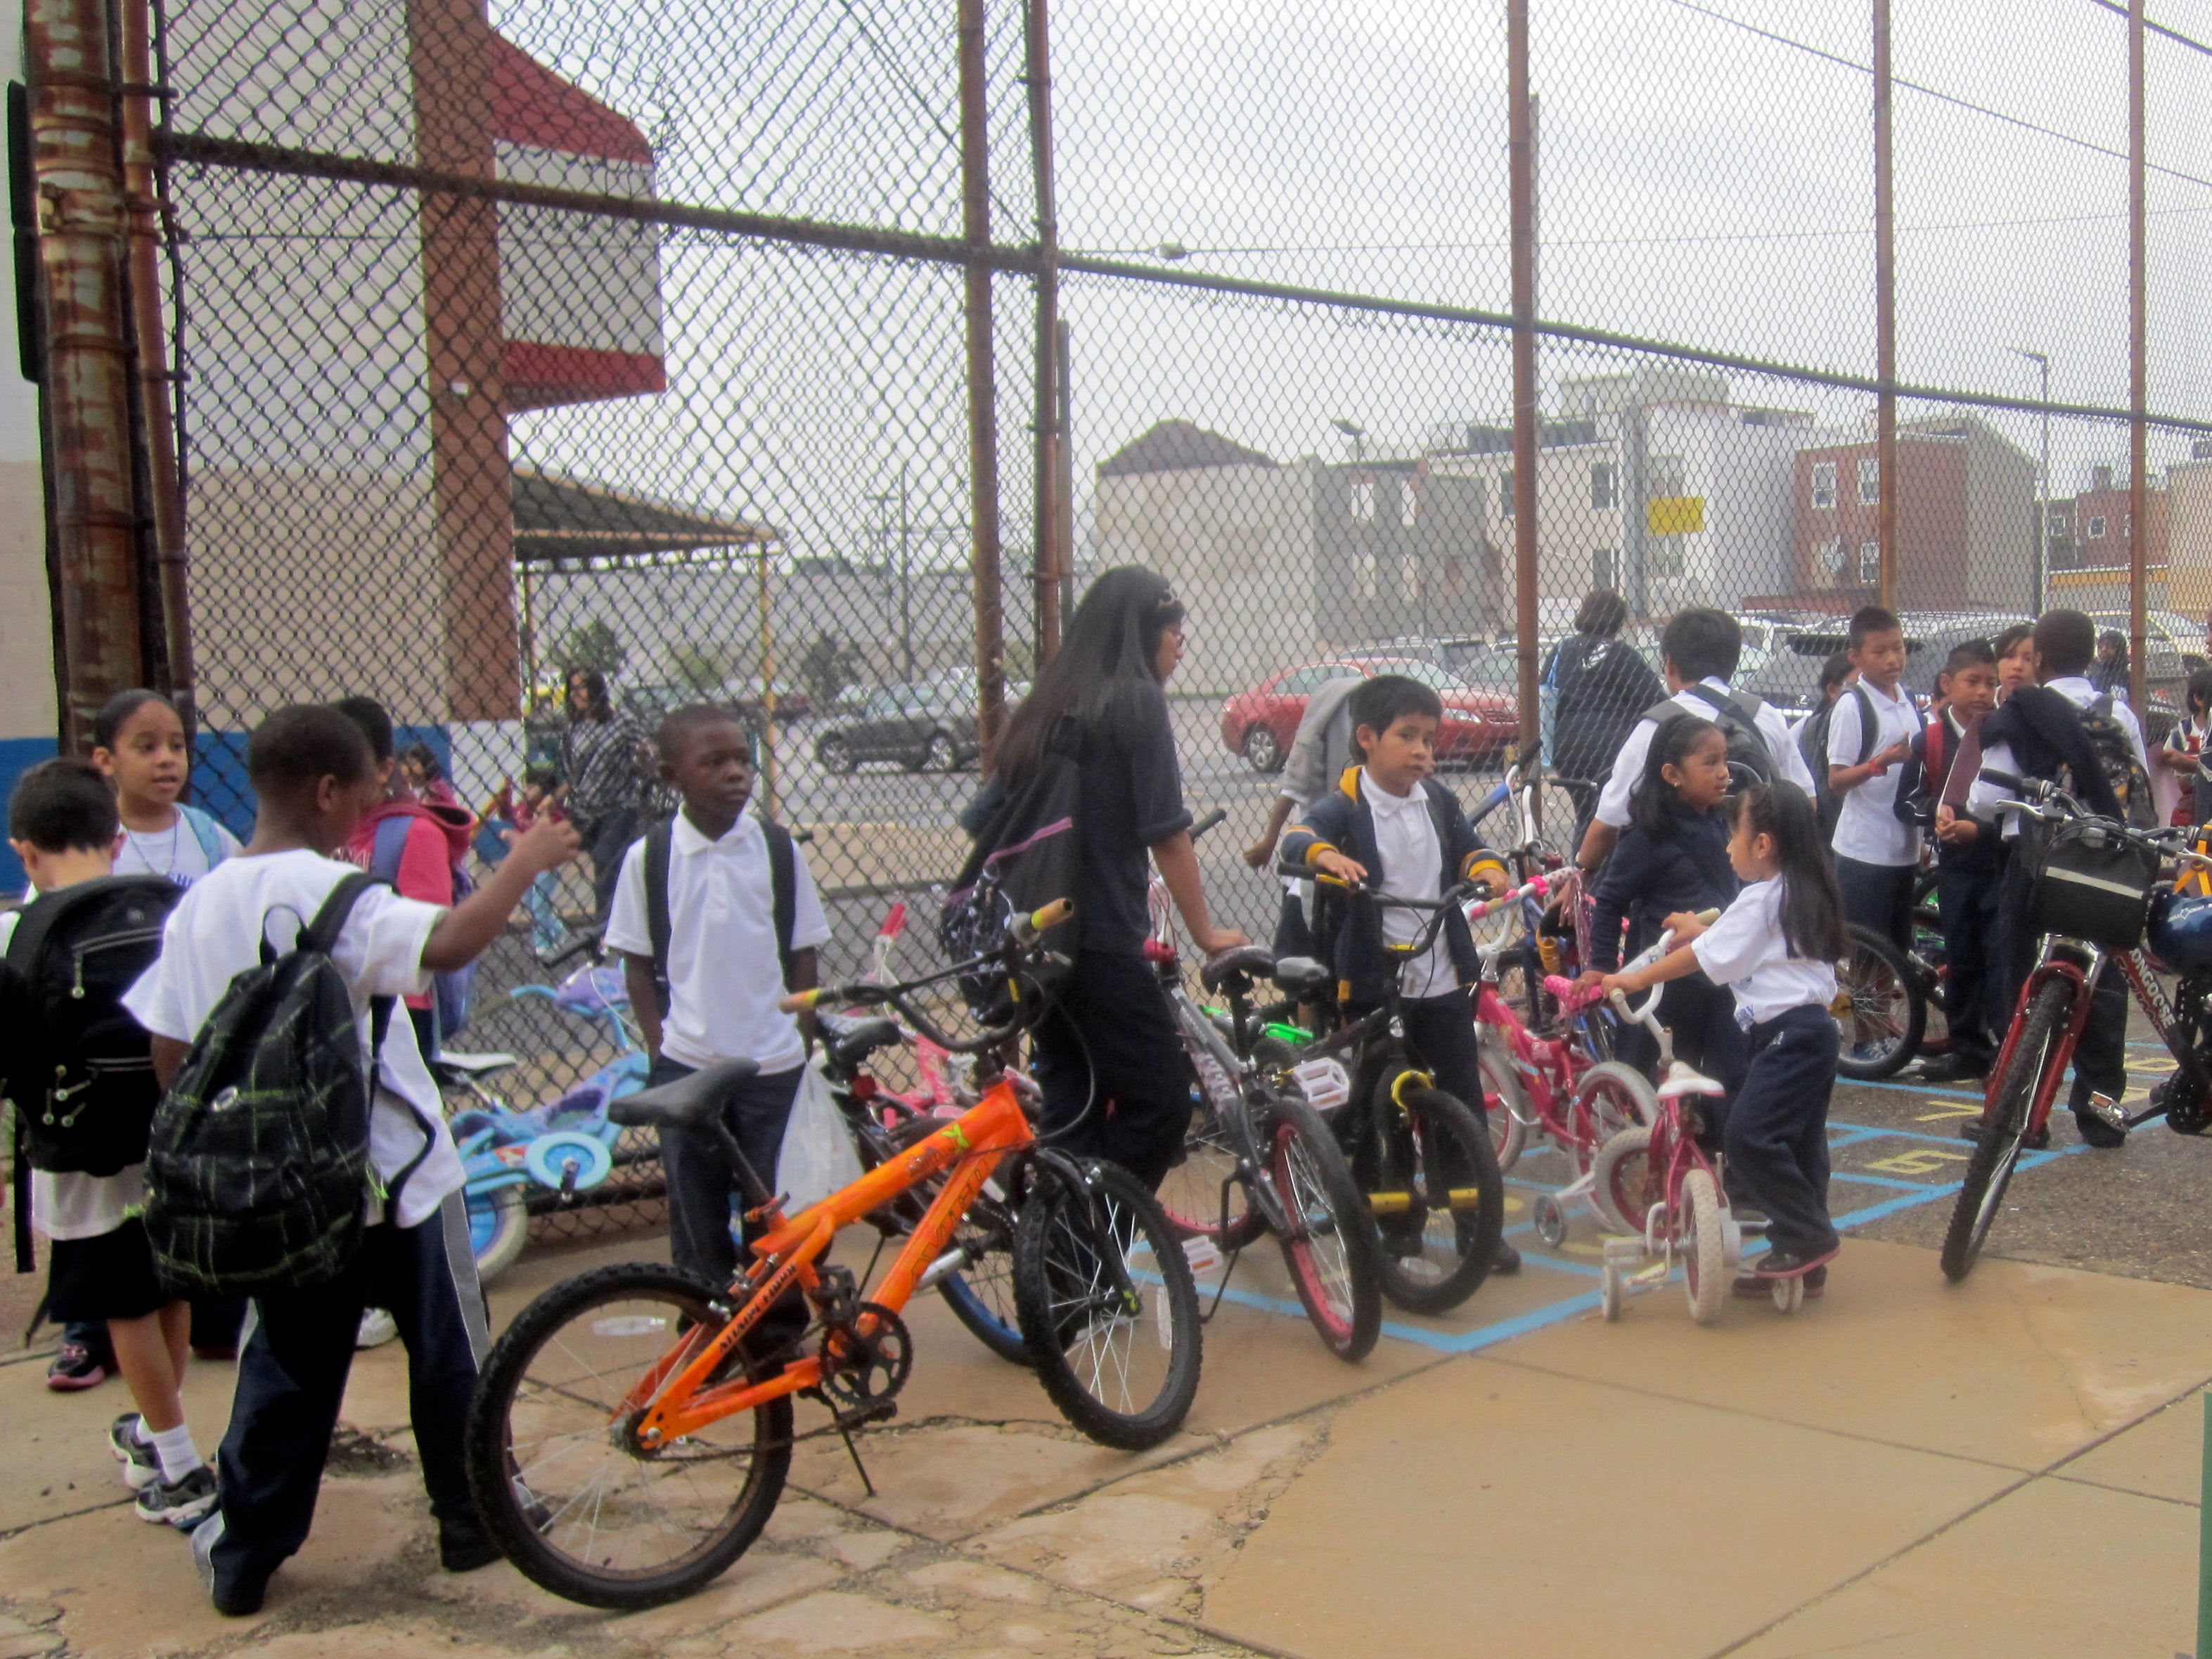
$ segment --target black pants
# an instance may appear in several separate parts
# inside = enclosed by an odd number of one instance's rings
[[[433,1513],[442,1522],[475,1518],[462,1455],[464,1427],[481,1359],[489,1345],[483,1296],[476,1274],[463,1196],[456,1190],[431,1218],[412,1227],[371,1226],[353,1266],[334,1283],[257,1297],[258,1320],[240,1357],[230,1423],[218,1455],[221,1532],[212,1553],[219,1583],[258,1583],[300,1548],[309,1533],[332,1431],[337,1419],[364,1307],[373,1303],[392,1314],[409,1358],[410,1421]]]
[[[1747,1058],[1746,1036],[1737,1019],[1734,995],[1700,972],[1665,984],[1656,1017],[1672,1036],[1674,1055],[1722,1085],[1732,1096],[1741,1085]],[[1656,1039],[1640,1024],[1622,1028],[1616,1043],[1616,1057],[1659,1080],[1656,1073],[1658,1049]],[[1706,1098],[1699,1105],[1710,1112],[1716,1103]],[[1717,1133],[1717,1121],[1708,1127]]]
[[[611,911],[624,855],[631,844],[640,837],[639,812],[635,806],[619,808],[577,828],[592,860],[595,921],[604,926]]]
[[[1182,1157],[1182,1144],[1193,1109],[1191,1071],[1170,1006],[1155,972],[1141,956],[1087,951],[1078,954],[1071,980],[1032,1037],[1033,1073],[1043,1094],[1041,1130],[1058,1149],[1079,1158],[1099,1158],[1120,1164],[1153,1190]]]
[[[705,1126],[696,1129],[662,1128],[659,1137],[671,1215],[672,1253],[675,1266],[719,1285],[726,1285],[736,1274],[738,1255],[730,1228],[734,1195],[741,1210],[753,1207],[717,1136]],[[721,1119],[764,1188],[773,1193],[784,1132],[804,1072],[804,1066],[753,1077],[734,1091]],[[659,1086],[691,1074],[695,1068],[664,1057],[654,1062],[647,1086]],[[742,1231],[748,1242],[760,1235],[759,1227],[745,1221]]]
[[[1467,992],[1460,990],[1442,996],[1401,1001],[1401,1012],[1407,1043],[1440,1090],[1458,1098],[1487,1123],[1488,1106],[1482,1086],[1479,1038]]]
[[[1299,896],[1285,891],[1283,896],[1272,944],[1273,952],[1278,961],[1294,957],[1314,957],[1320,954]]]
[[[2094,989],[2092,1009],[2074,1054],[2074,1074],[2069,1104],[2078,1113],[2094,1092],[2118,1099],[2126,1089],[2124,1045],[2129,997],[2125,979],[2117,965],[2108,963]],[[2040,940],[2027,916],[2033,885],[2025,860],[2016,847],[2008,859],[2001,886],[2000,925],[2003,933],[2004,1024],[1995,1029],[2000,1042],[2019,1005],[2021,993],[2034,964]]]
[[[1913,941],[1911,903],[1917,872],[1914,866],[1875,865],[1838,855],[1833,860],[1845,921],[1868,927],[1894,942],[1901,951],[1909,951]]]
[[[1940,867],[1937,885],[1938,907],[1946,944],[1944,1007],[1953,1053],[1985,1067],[1994,1056],[2002,1021],[2010,1011],[1998,1012],[1999,988],[2006,977],[1997,961],[2002,871],[1996,867],[1962,868]]]
[[[1823,1255],[1837,1242],[1826,1203],[1830,1172],[1826,1125],[1839,1046],[1839,1030],[1826,1008],[1805,1005],[1752,1028],[1744,1081],[1728,1107],[1723,1140],[1730,1191],[1768,1215],[1772,1248],[1802,1255]]]

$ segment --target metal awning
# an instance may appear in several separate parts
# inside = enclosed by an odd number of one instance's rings
[[[718,516],[692,507],[656,501],[607,486],[517,466],[512,475],[514,557],[519,563],[539,566],[574,562],[661,562],[664,556],[680,556],[781,542],[783,533],[774,526]]]

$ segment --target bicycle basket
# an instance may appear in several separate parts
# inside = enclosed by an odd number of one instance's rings
[[[2030,922],[2034,933],[2056,934],[2115,951],[2132,950],[2142,945],[2158,869],[2157,854],[2125,837],[2116,826],[2093,819],[2064,821],[2020,848],[2031,880]]]

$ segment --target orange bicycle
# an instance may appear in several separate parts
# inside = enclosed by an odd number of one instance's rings
[[[991,1181],[1017,1212],[1012,1255],[1017,1320],[1044,1389],[1071,1423],[1100,1443],[1133,1450],[1159,1444],[1180,1426],[1195,1395],[1200,1365],[1200,1303],[1180,1243],[1149,1190],[1116,1164],[1071,1157],[1037,1139],[1003,1059],[1013,1037],[1042,1012],[1037,936],[1068,914],[1064,902],[1017,921],[998,954],[904,985],[860,984],[798,995],[787,1007],[888,1006],[948,1051],[977,1054],[981,1102],[956,1120],[924,1119],[903,1151],[841,1191],[788,1217],[721,1125],[720,1105],[752,1065],[730,1061],[616,1103],[619,1121],[641,1127],[714,1125],[763,1232],[732,1285],[715,1287],[661,1263],[618,1263],[571,1278],[534,1300],[501,1337],[484,1366],[465,1433],[470,1478],[483,1522],[520,1571],[556,1595],[606,1609],[641,1608],[691,1594],[724,1571],[757,1539],[780,1498],[795,1439],[850,1431],[894,1415],[915,1358],[902,1310],[911,1297],[969,1265],[962,1224]],[[878,1283],[823,1259],[839,1232],[933,1182],[937,1193]],[[919,992],[981,972],[1002,976],[1011,1015],[971,1040],[952,1039],[913,1000]],[[754,1332],[794,1285],[807,1304],[805,1332],[771,1352]],[[795,1437],[793,1400],[803,1394],[829,1408],[828,1426]]]

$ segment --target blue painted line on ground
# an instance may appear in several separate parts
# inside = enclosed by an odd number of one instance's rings
[[[1932,1097],[1950,1097],[1966,1100],[1982,1100],[1984,1092],[1918,1084],[1906,1084],[1881,1080],[1857,1081],[1838,1079],[1838,1086],[1875,1089],[1911,1093]]]
[[[1830,1181],[1886,1188],[1899,1191],[1914,1192],[1926,1190],[1930,1183],[1863,1175],[1838,1170],[1831,1172]]]

